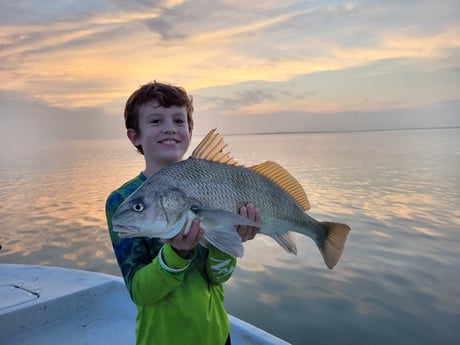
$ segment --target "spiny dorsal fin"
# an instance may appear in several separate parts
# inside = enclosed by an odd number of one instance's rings
[[[293,176],[277,163],[270,161],[257,165],[249,168],[249,169],[262,175],[275,183],[285,191],[305,210],[310,210],[310,205],[307,196],[303,188],[297,180]],[[233,159],[228,152],[222,152],[227,147],[219,133],[216,133],[216,129],[212,129],[194,150],[191,155],[191,158],[207,160],[229,165],[240,166],[240,164]]]
[[[216,129],[212,129],[206,136],[195,149],[192,153],[191,157],[196,159],[200,159],[212,161],[230,165],[239,165],[227,152],[223,152],[224,148],[227,146],[224,142],[222,138],[219,133],[216,133]]]
[[[276,184],[286,192],[306,211],[310,209],[310,205],[305,191],[299,182],[287,171],[283,167],[276,163],[272,161],[268,161],[263,163],[249,168],[253,171],[258,173],[269,179]]]

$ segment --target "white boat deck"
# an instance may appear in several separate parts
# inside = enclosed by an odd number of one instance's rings
[[[68,269],[42,266],[0,264],[0,335],[0,344],[17,345],[57,344],[74,345],[99,345],[103,344],[120,345],[134,344],[134,340],[136,309],[129,296],[121,278],[99,273]],[[261,345],[288,344],[288,343],[266,332],[230,315],[232,345],[256,344]]]

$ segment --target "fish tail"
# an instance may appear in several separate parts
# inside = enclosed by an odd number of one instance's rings
[[[323,242],[319,244],[319,248],[325,262],[328,268],[331,269],[336,265],[340,258],[342,254],[344,248],[345,242],[350,231],[350,227],[344,224],[339,223],[327,222],[322,223],[327,226],[327,230],[326,235]]]

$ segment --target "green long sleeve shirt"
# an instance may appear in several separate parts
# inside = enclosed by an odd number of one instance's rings
[[[189,260],[184,259],[177,255],[169,244],[162,244],[158,238],[121,238],[112,229],[112,218],[119,205],[147,179],[142,173],[110,194],[106,203],[106,214],[109,231],[116,258],[121,270],[125,283],[138,312],[136,322],[136,345],[189,344],[199,344],[208,345],[224,344],[229,333],[229,320],[223,304],[224,292],[222,284],[230,278],[236,265],[236,259],[220,251],[214,247],[207,249],[200,245],[196,247],[193,257]],[[189,265],[187,269],[178,273],[172,273],[162,269],[157,255],[162,247],[162,258],[168,267],[180,269]]]

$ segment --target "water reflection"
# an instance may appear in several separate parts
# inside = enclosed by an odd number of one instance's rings
[[[8,168],[0,172],[1,190],[1,210],[0,219],[5,228],[12,230],[3,232],[1,240],[3,248],[0,254],[0,261],[6,262],[44,264],[87,269],[115,274],[119,273],[107,235],[104,210],[105,198],[114,187],[121,183],[120,176],[130,176],[128,170],[115,175],[107,166],[121,166],[130,167],[132,171],[141,170],[141,158],[136,156],[127,144],[119,142],[106,142],[112,149],[109,157],[105,149],[99,150],[101,142],[66,142],[32,149],[29,151],[19,152],[16,160],[9,155]]]
[[[352,228],[342,259],[333,271],[327,269],[317,247],[310,238],[294,233],[299,255],[287,254],[272,238],[261,236],[245,245],[245,257],[241,259],[232,279],[226,286],[226,304],[229,312],[276,334],[295,344],[314,343],[431,344],[435,343],[454,344],[459,335],[457,326],[460,322],[460,263],[458,257],[460,218],[459,200],[460,180],[460,130],[333,134],[246,136],[227,136],[228,148],[237,160],[247,165],[258,164],[266,160],[276,160],[288,169],[305,187],[312,207],[308,213],[316,219],[348,223]],[[114,189],[142,169],[142,159],[126,141],[107,142],[75,142],[33,149],[15,154],[0,152],[0,156],[5,164],[0,171],[0,221],[4,230],[0,233],[0,262],[53,265],[99,271],[119,275],[106,229],[104,209],[105,197]]]

